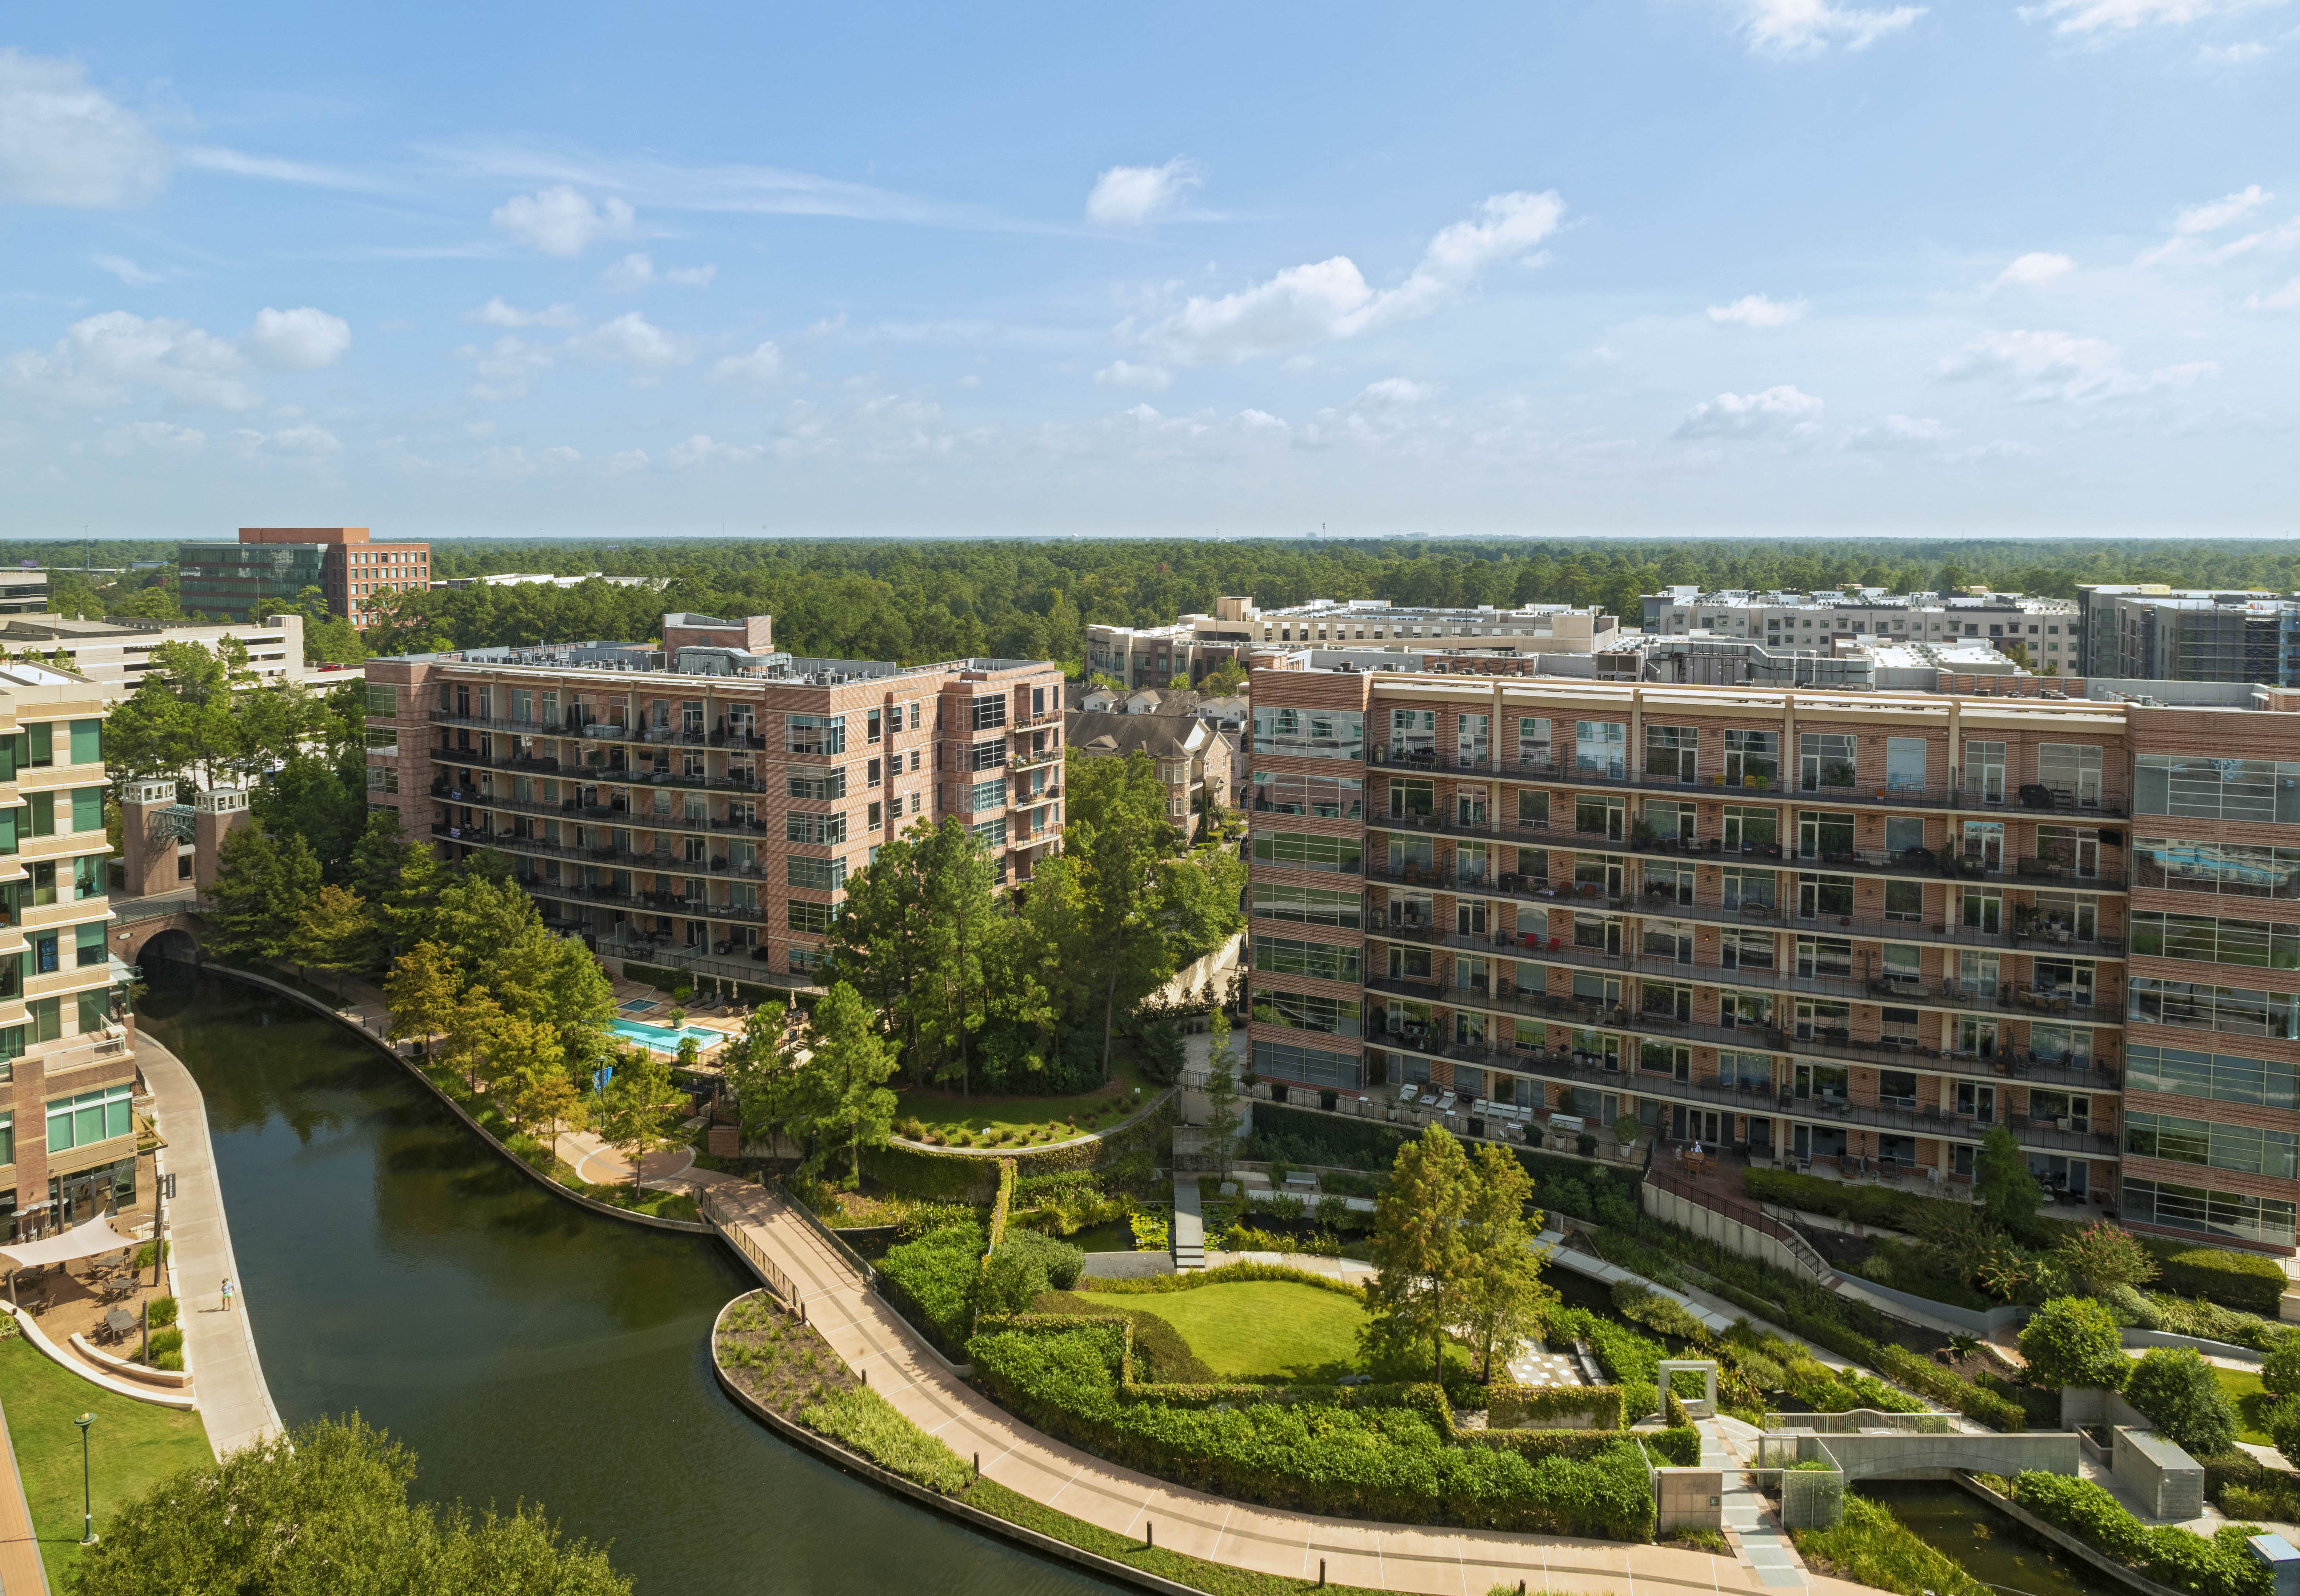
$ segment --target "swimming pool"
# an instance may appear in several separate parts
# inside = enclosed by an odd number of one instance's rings
[[[691,1026],[677,1029],[650,1024],[626,1019],[619,1019],[611,1023],[609,1029],[613,1034],[642,1044],[655,1051],[676,1053],[682,1037],[693,1037],[703,1050],[707,1051],[725,1040],[724,1033],[712,1029]]]

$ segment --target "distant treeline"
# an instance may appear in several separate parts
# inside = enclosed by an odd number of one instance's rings
[[[440,577],[517,571],[669,577],[668,589],[484,587],[410,596],[365,641],[376,652],[530,642],[652,638],[663,610],[772,614],[778,647],[807,655],[917,662],[981,654],[1081,662],[1088,623],[1157,625],[1211,606],[1217,594],[1250,594],[1265,608],[1318,599],[1381,598],[1411,605],[1599,604],[1635,626],[1643,594],[1668,586],[1808,590],[1851,583],[1910,591],[1977,584],[2047,596],[2073,597],[2079,582],[2162,582],[2178,586],[2300,590],[2300,546],[2282,541],[1913,539],[1612,541],[1401,539],[1212,542],[1193,539],[946,541],[634,539],[618,542],[459,539],[434,544],[433,573]],[[0,561],[79,565],[80,543],[0,543]],[[102,564],[173,557],[175,543],[138,539],[96,546]],[[122,587],[158,586],[140,572]]]

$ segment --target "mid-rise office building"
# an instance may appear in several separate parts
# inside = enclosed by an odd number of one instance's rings
[[[16,569],[0,568],[0,615],[38,614],[46,613],[48,606],[48,586],[46,572],[30,568]]]
[[[484,847],[507,853],[551,924],[583,934],[601,955],[674,963],[741,979],[812,978],[849,874],[912,825],[959,816],[989,850],[1001,882],[1026,882],[1062,834],[1062,667],[1048,662],[972,657],[926,665],[803,657],[773,650],[770,619],[665,614],[660,644],[587,643],[404,656],[368,661],[371,804],[397,807],[408,830],[460,859]]]
[[[1833,638],[1941,646],[1960,639],[1979,639],[2008,654],[2020,643],[2033,670],[2082,675],[2081,616],[2074,601],[1975,590],[1948,594],[1891,595],[1882,589],[1866,588],[1840,592],[1800,593],[1711,590],[1681,585],[1644,597],[1644,630],[1648,636],[1675,636],[1696,632],[1785,648],[1829,648]]]
[[[0,665],[0,1237],[40,1233],[138,1202],[133,1111],[136,1065],[108,940],[108,839],[104,819],[104,693],[96,684],[74,673],[20,662]]]
[[[2182,703],[1954,692],[1821,692],[1301,668],[1254,672],[1249,768],[1253,1069],[1317,1104],[1434,1089],[1470,1134],[1514,1135],[1559,1112],[1601,1129],[1626,1115],[1664,1138],[1968,1186],[1982,1136],[2004,1124],[2061,1201],[2116,1215],[2131,1228],[2292,1254],[2300,1182],[2300,694],[2204,689]]]
[[[1618,627],[1615,618],[1594,607],[1534,606],[1505,610],[1486,606],[1465,609],[1400,606],[1383,600],[1319,601],[1264,612],[1248,597],[1217,597],[1213,615],[1188,614],[1171,626],[1146,628],[1094,625],[1088,627],[1088,673],[1111,676],[1125,688],[1166,687],[1178,679],[1194,683],[1224,660],[1245,662],[1256,645],[1341,647],[1378,646],[1416,651],[1484,649],[1520,656],[1555,652],[1586,655],[1609,643]]]
[[[2079,589],[2089,674],[2150,681],[2300,685],[2300,594],[2172,589],[2165,586],[2087,584]]]
[[[241,528],[237,543],[183,543],[179,555],[179,604],[187,614],[204,620],[244,622],[293,607],[309,589],[319,589],[329,612],[362,628],[374,622],[378,602],[388,592],[429,589],[429,543],[373,541],[364,527]]]
[[[0,646],[18,654],[26,649],[64,653],[70,671],[96,683],[112,700],[129,695],[156,666],[154,650],[167,642],[193,642],[213,650],[228,637],[246,646],[248,672],[266,686],[310,681],[314,673],[304,664],[303,614],[274,614],[254,624],[201,624],[141,619],[82,620],[52,615],[0,621]]]

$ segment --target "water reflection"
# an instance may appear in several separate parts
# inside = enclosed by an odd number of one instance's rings
[[[752,1283],[718,1243],[595,1217],[544,1192],[478,1141],[396,1066],[311,1011],[238,984],[156,964],[140,1016],[154,1036],[184,1059],[204,1092],[247,1306],[275,1401],[288,1424],[355,1408],[420,1454],[423,1493],[472,1502],[541,1500],[571,1533],[612,1542],[615,1561],[647,1593],[916,1592],[1037,1596],[1110,1589],[901,1504],[786,1446],[732,1408],[713,1383],[704,1341],[720,1306]]]
[[[2128,1589],[2029,1533],[2027,1529],[1951,1481],[1869,1481],[1853,1489],[1888,1508],[1915,1535],[1959,1561],[1974,1578],[2015,1596],[2130,1596]]]

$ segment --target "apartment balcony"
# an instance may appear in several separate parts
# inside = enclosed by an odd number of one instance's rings
[[[35,1053],[32,1059],[41,1065],[49,1081],[67,1072],[101,1065],[130,1063],[134,1055],[125,1034],[82,1040],[50,1051]]]
[[[770,908],[686,897],[677,893],[659,891],[626,891],[606,885],[549,881],[523,875],[517,878],[521,888],[536,898],[571,902],[610,905],[635,912],[709,920],[767,923],[771,917]]]
[[[473,846],[484,846],[516,855],[567,859],[665,873],[767,879],[763,863],[734,863],[724,854],[693,859],[662,849],[642,852],[609,846],[579,846],[501,831],[436,823],[429,829],[433,838]]]
[[[561,762],[483,756],[474,749],[434,747],[429,751],[434,763],[458,767],[544,775],[590,784],[603,783],[638,787],[653,786],[763,794],[770,790],[764,783],[750,777],[691,775],[678,772],[639,768],[622,764],[563,765]]]
[[[1586,831],[1566,824],[1409,810],[1367,820],[1367,831],[1480,839],[1528,848],[1666,859],[1683,858],[1711,865],[1850,875],[2004,884],[2016,882],[2058,890],[2121,892],[2127,884],[2122,872],[2095,867],[2081,868],[2061,856],[2006,855],[1991,857],[1938,853],[1929,849],[1801,849],[1779,844],[1752,844],[1731,851],[1717,838],[1690,840],[1625,840],[1604,831]]]
[[[1596,999],[1518,987],[1509,982],[1496,982],[1491,990],[1446,986],[1434,980],[1378,976],[1363,982],[1367,992],[1399,996],[1439,1007],[1647,1037],[1702,1042],[1732,1050],[1788,1054],[1806,1059],[1854,1063],[1875,1068],[2010,1080],[2096,1090],[2120,1090],[2123,1074],[2107,1057],[2088,1064],[2038,1056],[2001,1041],[1985,1049],[1930,1047],[1913,1038],[1854,1039],[1846,1027],[1811,1027],[1802,1035],[1793,1027],[1754,1024],[1726,1027],[1636,1010]]]
[[[1025,771],[1061,764],[1066,750],[1058,747],[1033,752],[1021,752],[1010,760],[1006,768],[1012,771]]]
[[[1986,948],[2057,951],[2064,957],[2115,960],[2125,957],[2125,939],[2100,934],[2082,941],[2070,930],[2041,923],[2024,932],[1973,928],[1925,915],[1785,915],[1778,904],[1756,902],[1736,905],[1679,902],[1674,883],[1629,887],[1616,896],[1592,884],[1552,886],[1545,878],[1510,873],[1460,875],[1451,870],[1407,868],[1399,872],[1370,863],[1363,873],[1371,881],[1501,902],[1770,930],[1785,930],[1807,934]],[[2030,906],[2016,903],[2010,909],[2025,909]]]
[[[1654,982],[1759,990],[1870,1005],[1929,1009],[1954,1015],[1985,1013],[2093,1025],[2116,1025],[2121,1024],[2121,997],[2110,992],[2087,1001],[2065,989],[2002,980],[1994,985],[1942,979],[1905,981],[1878,976],[1792,975],[1774,965],[1686,963],[1637,952],[1616,953],[1562,944],[1556,937],[1537,945],[1530,932],[1521,938],[1504,932],[1480,937],[1446,931],[1438,926],[1391,923],[1370,926],[1368,939],[1442,948],[1504,960],[1590,969]]]
[[[2009,789],[2000,782],[1846,784],[1832,772],[1825,780],[1777,773],[1735,775],[1712,771],[1688,781],[1676,772],[1632,771],[1625,765],[1584,765],[1542,756],[1368,745],[1365,760],[1370,765],[1416,773],[1449,773],[1617,790],[1638,790],[1710,798],[1754,798],[1873,807],[1902,808],[2122,818],[2129,814],[2125,794],[2084,793],[2061,784],[2030,783]]]
[[[1982,1116],[1912,1102],[1861,1104],[1838,1095],[1797,1096],[1792,1086],[1772,1084],[1729,1084],[1713,1074],[1696,1080],[1632,1067],[1607,1070],[1593,1055],[1543,1047],[1521,1049],[1422,1039],[1418,1042],[1402,1033],[1379,1033],[1365,1039],[1370,1047],[1638,1096],[1726,1107],[1748,1115],[1977,1142],[1997,1123],[2008,1126],[2022,1147],[2101,1158],[2116,1158],[2121,1150],[2116,1136],[2010,1113]]]
[[[605,822],[634,829],[703,833],[710,831],[741,831],[763,836],[766,823],[715,819],[649,811],[633,811],[621,805],[585,805],[576,797],[552,803],[518,799],[465,790],[444,783],[434,783],[428,790],[431,798],[448,803],[506,813],[529,815],[577,822]]]
[[[595,723],[569,718],[563,723],[459,714],[431,709],[427,716],[433,724],[481,729],[520,736],[551,738],[579,738],[590,741],[653,743],[696,748],[730,748],[764,750],[766,740],[757,735],[726,731],[689,731],[665,727],[632,727],[612,723]]]

